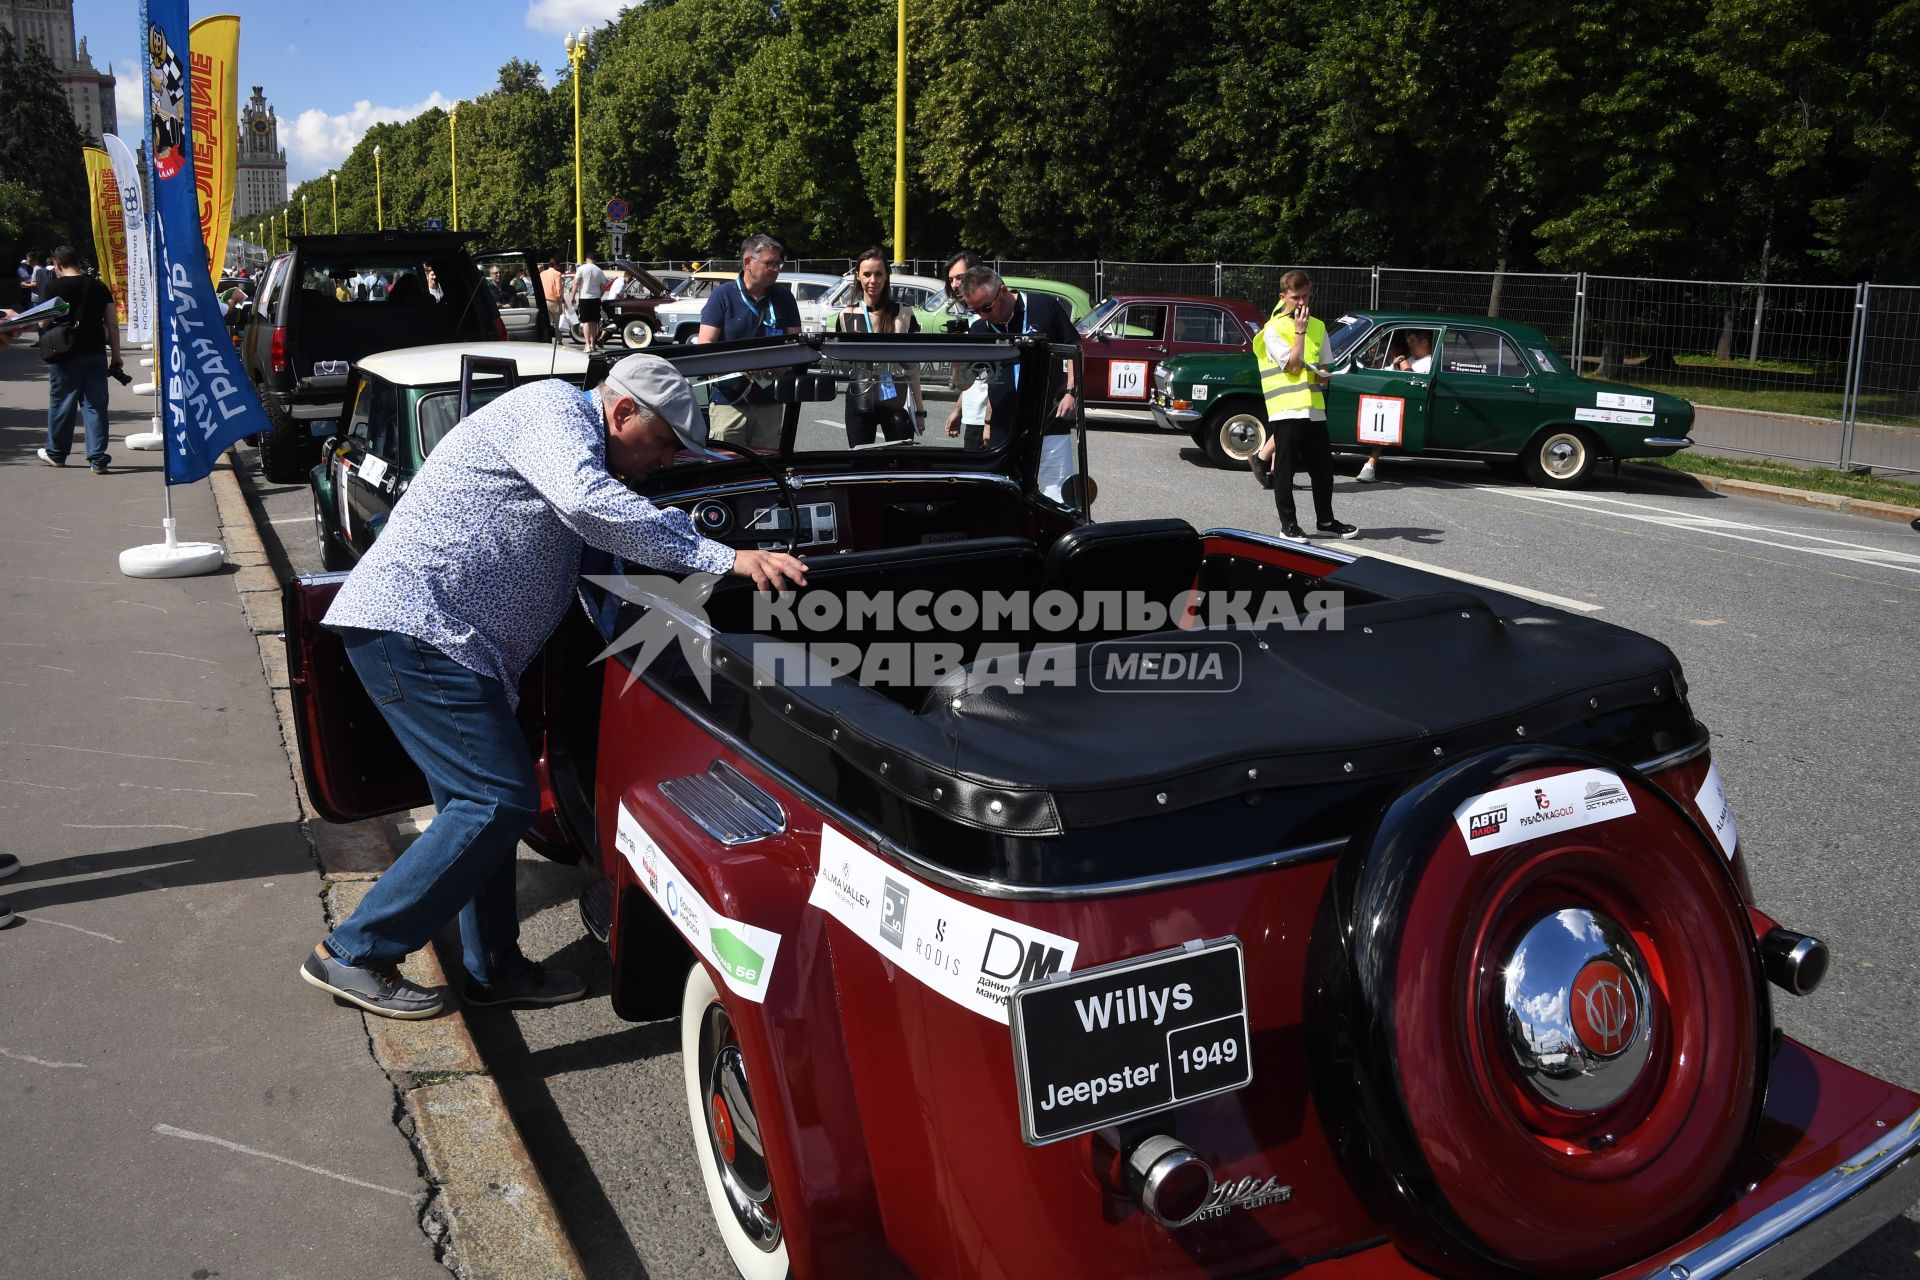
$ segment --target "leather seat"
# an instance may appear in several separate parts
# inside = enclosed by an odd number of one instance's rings
[[[1041,568],[1041,591],[1061,590],[1083,601],[1091,593],[1136,593],[1164,607],[1193,586],[1202,560],[1202,541],[1190,524],[1177,518],[1090,523],[1067,531],[1051,545]],[[1078,640],[1094,640],[1124,633],[1123,629],[1089,625],[1089,621],[1107,622],[1101,615],[1087,620],[1083,612],[1082,623],[1069,637]]]

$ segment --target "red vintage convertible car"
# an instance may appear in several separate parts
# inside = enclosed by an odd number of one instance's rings
[[[745,1277],[1738,1277],[1804,1276],[1920,1197],[1920,1097],[1822,1056],[1776,1030],[1771,1002],[1813,990],[1827,961],[1822,944],[1771,921],[1752,900],[1744,853],[1674,654],[1637,633],[1381,561],[1168,520],[1093,523],[1085,474],[1040,480],[1065,455],[1041,419],[1068,353],[1021,338],[853,337],[730,344],[677,356],[693,379],[750,370],[789,410],[781,456],[685,461],[647,484],[722,539],[796,546],[813,566],[806,590],[774,600],[736,580],[679,582],[633,565],[588,564],[576,609],[527,678],[523,716],[545,783],[539,849],[598,869],[581,913],[612,949],[613,1007],[634,1020],[680,1016],[689,1118],[704,1185],[732,1260]],[[289,655],[308,789],[324,815],[344,821],[423,802],[425,793],[318,620],[340,574],[293,582],[285,595]],[[1013,389],[989,449],[965,452],[939,437],[847,452],[822,425],[821,359],[971,367]]]

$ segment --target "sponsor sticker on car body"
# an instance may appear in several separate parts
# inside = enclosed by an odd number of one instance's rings
[[[1736,855],[1737,833],[1731,809],[1716,763],[1711,764],[1702,785],[1695,798],[1695,803],[1726,858],[1732,860]]]
[[[1570,830],[1630,815],[1636,811],[1630,794],[1617,774],[1601,769],[1581,769],[1484,793],[1461,804],[1454,810],[1454,820],[1470,854],[1475,856],[1556,832]]]
[[[807,901],[845,925],[856,937],[914,979],[965,1008],[1005,1025],[1009,1019],[1006,1002],[1021,983],[1072,970],[1078,942],[975,907],[908,876],[829,824],[823,825],[819,869]]]
[[[616,846],[634,869],[642,887],[699,955],[718,973],[731,991],[757,1003],[764,1001],[782,939],[778,933],[727,917],[715,911],[687,880],[622,801],[616,826]]]

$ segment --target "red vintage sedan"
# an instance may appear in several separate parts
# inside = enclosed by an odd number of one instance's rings
[[[1160,363],[1176,355],[1250,353],[1252,338],[1265,321],[1265,313],[1242,299],[1164,294],[1128,294],[1107,298],[1079,322],[1087,408],[1098,415],[1153,421],[1149,400],[1154,387],[1154,374]]]
[[[1082,449],[1064,481],[1044,421],[1072,351],[1023,338],[850,337],[728,344],[679,357],[692,378],[752,371],[790,406],[779,459],[686,460],[646,489],[736,545],[784,544],[810,556],[809,586],[774,599],[735,579],[678,581],[631,564],[588,563],[575,609],[526,679],[522,712],[544,779],[537,848],[599,871],[581,914],[612,951],[613,1007],[633,1020],[678,1016],[698,1171],[732,1260],[745,1277],[1668,1277],[1804,1276],[1920,1197],[1920,1096],[1826,1058],[1776,1030],[1771,1004],[1819,984],[1826,948],[1763,914],[1703,727],[1673,653],[1638,633],[1375,559],[1169,520],[1091,521]],[[323,815],[344,821],[423,802],[425,793],[319,620],[339,574],[288,584],[289,661],[308,790]],[[935,438],[846,451],[812,426],[833,385],[813,372],[821,363],[962,365],[1017,385],[1016,412],[978,452]]]

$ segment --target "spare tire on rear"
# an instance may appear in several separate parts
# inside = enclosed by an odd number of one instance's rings
[[[1404,1253],[1441,1274],[1601,1276],[1682,1238],[1718,1210],[1746,1157],[1764,1100],[1770,1009],[1746,906],[1724,859],[1686,811],[1636,771],[1576,750],[1519,745],[1490,752],[1436,773],[1389,805],[1373,830],[1357,833],[1335,877],[1324,1028],[1340,1058],[1318,1091],[1329,1133],[1344,1134],[1348,1170]]]

